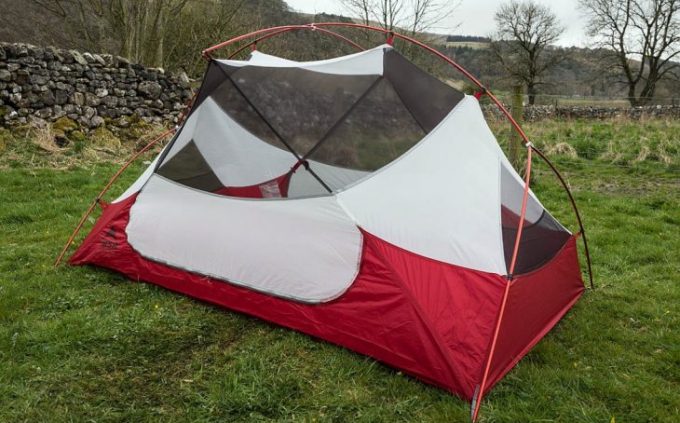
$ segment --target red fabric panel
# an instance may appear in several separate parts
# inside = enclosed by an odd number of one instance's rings
[[[537,343],[547,334],[577,301],[585,289],[582,279],[577,254],[576,239],[573,235],[562,249],[552,260],[542,267],[532,272],[517,276],[511,283],[505,310],[501,323],[497,342],[490,367],[489,380],[485,389],[485,394]]]
[[[287,197],[287,193],[290,179],[290,172],[274,179],[256,185],[235,187],[228,186],[220,188],[212,193],[226,196],[246,198],[265,198],[264,192],[266,192],[268,186],[275,182],[281,197]]]
[[[475,271],[447,264],[419,256],[380,240],[378,251],[381,257],[395,272],[412,297],[414,302],[430,322],[434,333],[451,358],[449,363],[452,373],[459,375],[457,392],[464,392],[466,399],[470,400],[478,380],[480,369],[486,364],[488,345],[494,331],[498,312],[504,291],[506,278],[495,274]]]
[[[72,264],[93,264],[118,271],[135,280],[147,281],[190,296],[312,335],[375,358],[429,383],[442,387],[470,401],[480,371],[502,297],[504,279],[500,276],[471,270],[427,259],[389,244],[365,232],[361,269],[358,277],[346,293],[334,301],[313,305],[299,303],[267,295],[147,260],[135,252],[128,243],[125,232],[134,197],[106,210],[97,225],[71,259]]]

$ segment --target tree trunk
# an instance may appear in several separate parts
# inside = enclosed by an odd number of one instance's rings
[[[631,107],[636,107],[640,104],[635,94],[635,88],[636,88],[634,83],[629,83],[628,92],[628,97],[627,97]]]
[[[528,103],[533,106],[535,103],[535,99],[537,92],[535,84],[531,83],[527,84]]]

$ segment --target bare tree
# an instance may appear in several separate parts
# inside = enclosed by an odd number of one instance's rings
[[[547,6],[541,5],[532,0],[520,1],[514,1],[501,5],[494,17],[496,24],[496,33],[491,44],[491,49],[503,67],[515,81],[524,85],[529,97],[529,104],[534,104],[538,86],[544,83],[542,79],[548,69],[554,66],[561,59],[548,48],[557,41],[564,31],[556,16]]]
[[[618,68],[624,78],[621,82],[627,85],[629,103],[634,106],[647,104],[654,96],[659,82],[674,72],[680,66],[672,60],[680,55],[680,0],[579,0],[589,19],[589,33],[596,38],[598,43],[610,51],[614,66]]]
[[[64,19],[67,26],[74,28],[75,35],[84,37],[87,41],[87,48],[100,51],[105,51],[110,49],[105,40],[118,40],[120,54],[135,61],[158,67],[164,67],[165,38],[177,23],[182,12],[189,0],[31,0],[50,12]]]
[[[460,2],[443,0],[341,0],[350,15],[357,18],[363,23],[367,25],[375,22],[383,28],[389,30],[402,29],[413,35],[432,29],[451,15]]]

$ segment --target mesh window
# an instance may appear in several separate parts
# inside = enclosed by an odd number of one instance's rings
[[[274,68],[247,66],[236,70],[232,76],[234,82],[265,119],[298,154],[305,155],[361,97],[364,92],[380,77],[376,75],[338,75],[321,73],[298,68]],[[233,115],[240,124],[239,116]]]
[[[163,165],[157,172],[160,175],[188,186],[198,189],[208,191],[213,191],[223,186],[208,164],[193,140]]]
[[[456,104],[464,98],[464,94],[454,89],[433,76],[422,70],[394,50],[385,52],[384,61],[384,77],[390,81],[405,106],[427,134],[451,111]]]
[[[547,212],[533,196],[529,195],[527,202],[525,217],[514,271],[515,275],[529,272],[538,268],[552,259],[568,240],[570,236],[569,232]],[[509,273],[520,219],[524,188],[524,183],[520,181],[502,163],[501,168],[501,216],[504,252],[506,265]]]
[[[157,168],[159,174],[192,187],[233,196],[258,196],[260,185],[279,179],[290,185],[281,187],[280,196],[297,197],[322,194],[342,188],[399,157],[432,130],[464,96],[456,90],[416,67],[394,50],[385,49],[383,59],[383,75],[347,75],[326,73],[291,67],[233,66],[213,60],[208,67],[191,115],[203,109],[199,126],[181,128],[182,140],[196,140],[184,145],[171,146],[164,154],[172,153],[170,161],[162,157]],[[249,186],[234,182],[243,179],[233,172],[248,173]],[[297,167],[295,155],[308,159],[306,166]],[[268,145],[277,147],[277,151],[265,151]]]
[[[426,133],[416,121],[405,106],[391,84],[387,79],[381,79],[371,90],[352,110],[347,116],[319,145],[309,158],[324,163],[353,169],[373,171],[389,163],[400,156],[424,137]]]

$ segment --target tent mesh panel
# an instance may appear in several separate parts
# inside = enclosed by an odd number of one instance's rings
[[[336,181],[351,182],[364,175],[350,170],[373,171],[396,159],[431,131],[464,96],[456,90],[416,67],[394,50],[388,49],[383,54],[384,75],[343,75],[319,72],[292,67],[231,66],[214,60],[209,66],[192,113],[196,112],[208,98],[215,102],[224,113],[257,139],[284,150],[290,150],[293,160],[306,159],[337,167]],[[182,183],[187,178],[175,178],[176,169],[181,168],[182,174],[191,173],[206,174],[205,163],[193,159],[195,146],[185,146],[186,154],[175,154],[166,162],[162,159],[158,169],[166,169],[163,175]],[[309,192],[294,188],[295,196],[318,195],[318,184],[327,185],[314,171],[317,165],[297,167],[296,172],[309,172],[317,181],[309,185]],[[214,143],[238,143],[233,134],[225,133],[217,139],[201,140],[195,144]],[[255,157],[248,157],[248,166],[259,167],[266,166]],[[219,174],[219,180],[230,187],[228,175]],[[216,191],[212,180],[209,191]],[[263,171],[270,180],[272,174]],[[334,189],[342,188],[332,183]]]
[[[521,274],[537,269],[553,258],[566,243],[571,234],[546,211],[536,199],[531,194],[528,198],[525,216],[515,267],[514,274]],[[503,163],[501,169],[501,217],[504,253],[508,273],[509,272],[515,245],[520,219],[524,185],[514,177]]]

